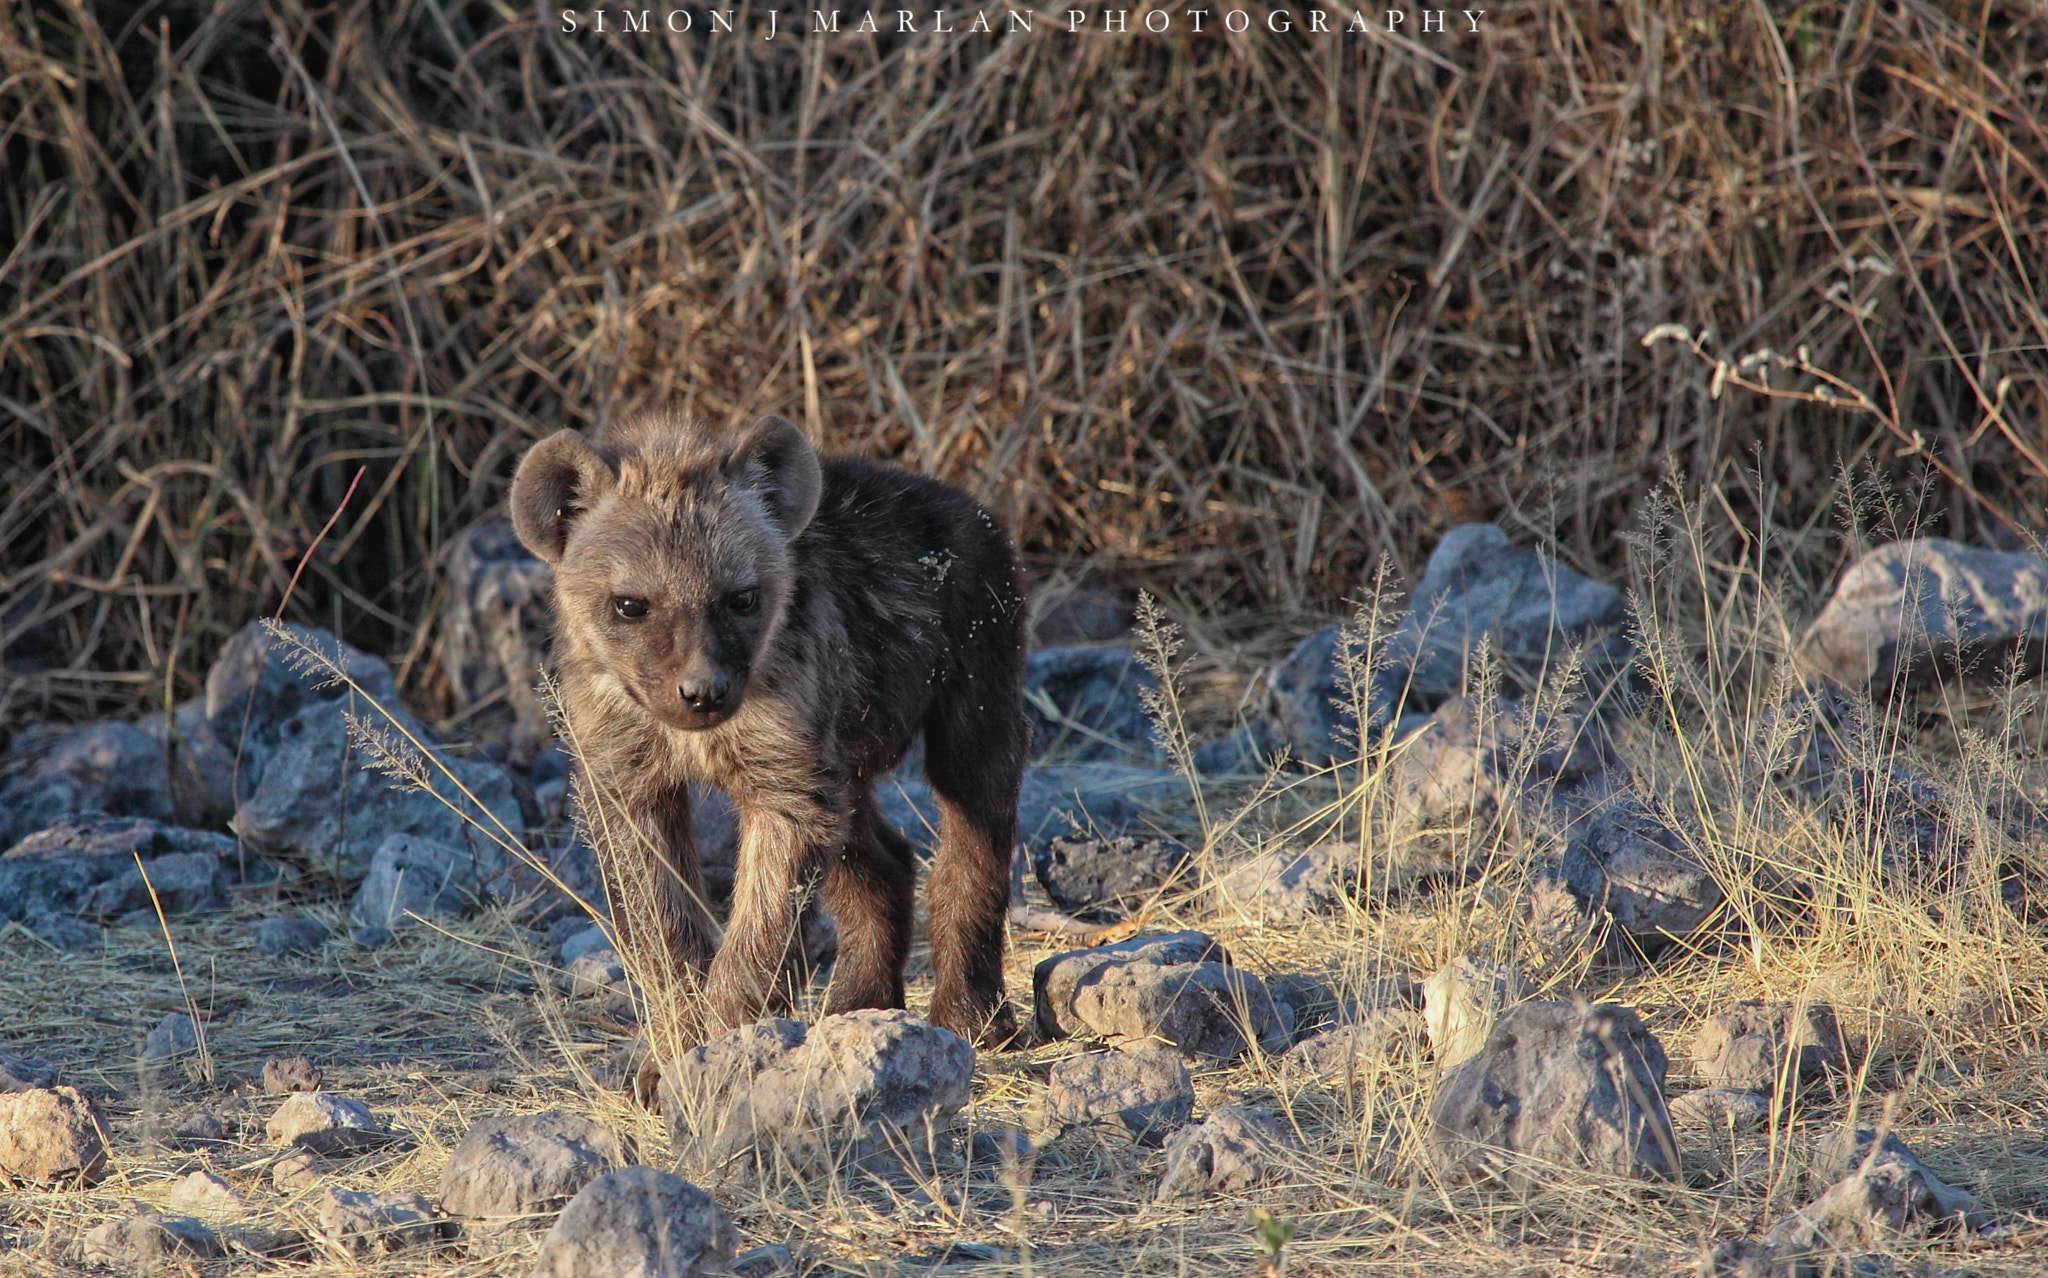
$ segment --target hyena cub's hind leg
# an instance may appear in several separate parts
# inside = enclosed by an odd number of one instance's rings
[[[829,1014],[868,1008],[901,1008],[905,1006],[904,972],[912,937],[915,879],[914,853],[908,841],[877,814],[870,795],[863,794],[854,801],[847,848],[827,865],[824,902],[838,929],[838,953],[834,963],[827,1009]]]
[[[939,700],[925,719],[925,769],[941,812],[940,839],[928,889],[932,959],[936,980],[931,1021],[985,1047],[1011,1046],[1017,1035],[1014,1013],[1005,1001],[1002,966],[1019,793],[1025,758],[1025,725],[1015,684],[992,683],[986,690],[955,692]]]

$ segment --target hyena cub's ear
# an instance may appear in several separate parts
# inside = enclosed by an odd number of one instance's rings
[[[763,416],[737,440],[724,466],[735,483],[752,489],[763,498],[786,538],[792,540],[808,525],[819,503],[822,482],[821,467],[817,454],[800,429],[791,422],[775,416]]]
[[[615,478],[611,467],[579,431],[563,430],[535,445],[524,457],[514,477],[510,503],[514,529],[521,543],[551,566],[560,563],[573,520],[607,491]]]

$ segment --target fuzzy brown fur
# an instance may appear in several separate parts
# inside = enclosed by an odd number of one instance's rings
[[[531,449],[513,481],[512,512],[521,541],[555,567],[556,671],[581,762],[578,791],[585,820],[620,854],[646,860],[607,872],[652,868],[653,912],[639,925],[618,910],[628,949],[706,975],[694,1028],[707,1036],[785,1009],[801,976],[801,914],[818,886],[840,932],[827,1010],[902,1007],[913,908],[914,864],[910,844],[876,814],[871,788],[923,733],[927,774],[943,816],[928,898],[935,983],[931,1020],[985,1045],[1014,1036],[1001,978],[1009,866],[1024,755],[1022,601],[1013,549],[993,519],[957,488],[859,459],[819,458],[794,425],[772,417],[735,436],[712,431],[669,409],[622,418],[595,438],[564,430]],[[726,790],[738,808],[741,836],[728,928],[717,952],[692,838],[687,787],[694,782]]]

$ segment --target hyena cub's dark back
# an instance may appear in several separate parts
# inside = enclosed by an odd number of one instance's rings
[[[837,727],[842,740],[865,756],[854,761],[856,774],[870,777],[895,765],[937,697],[971,697],[990,715],[1003,715],[1021,676],[1023,601],[1011,548],[996,522],[960,489],[855,458],[831,458],[824,461],[823,492],[817,514],[799,541],[799,561],[806,566],[804,587],[829,592],[846,640],[847,673]],[[1000,735],[1006,723],[990,722],[990,732]]]

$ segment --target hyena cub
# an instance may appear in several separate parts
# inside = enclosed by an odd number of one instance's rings
[[[983,1045],[1002,1045],[1016,1033],[1001,977],[1009,870],[1024,755],[1022,603],[1014,552],[993,518],[957,488],[864,460],[818,456],[798,428],[773,416],[734,436],[707,429],[675,409],[630,415],[591,437],[565,429],[532,448],[515,475],[511,508],[520,540],[555,568],[556,671],[583,768],[578,791],[586,822],[651,861],[658,935],[637,935],[620,907],[627,947],[706,973],[704,1007],[683,1018],[708,1036],[786,1008],[801,972],[801,916],[816,886],[840,933],[828,1011],[902,1007],[913,911],[914,869],[910,843],[877,814],[871,788],[923,733],[926,773],[943,817],[929,892],[934,1022]],[[687,786],[695,782],[727,791],[740,814],[738,863],[724,945],[716,950],[692,836]]]

